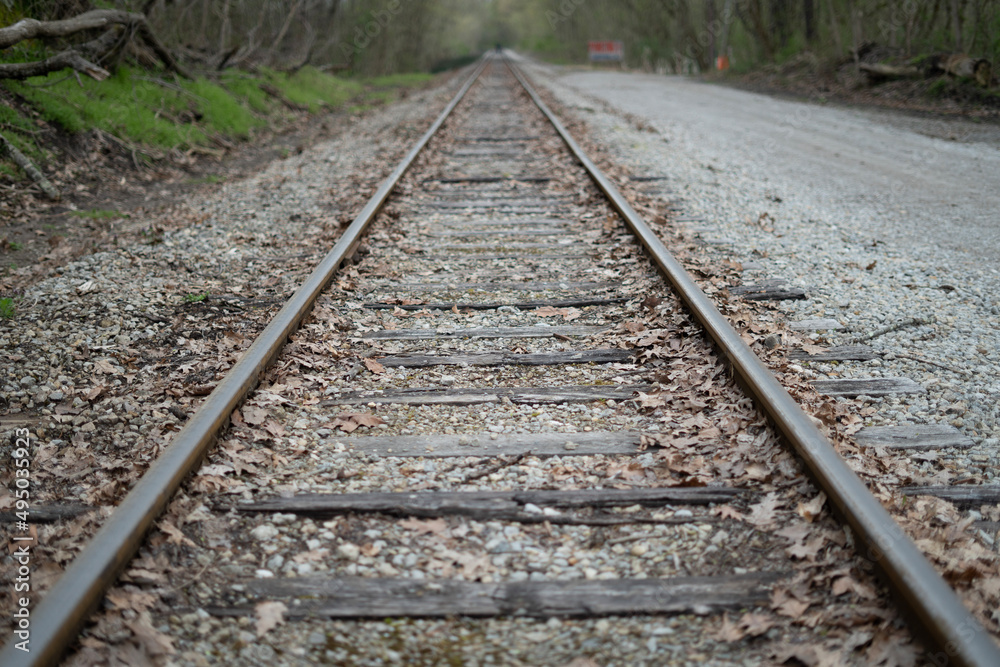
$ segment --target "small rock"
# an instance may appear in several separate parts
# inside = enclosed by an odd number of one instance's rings
[[[259,541],[267,541],[273,539],[278,536],[279,532],[277,528],[272,525],[267,524],[263,524],[250,531],[250,535]]]
[[[360,555],[360,550],[358,546],[348,542],[345,542],[337,547],[337,555],[341,558],[350,561],[356,561]]]

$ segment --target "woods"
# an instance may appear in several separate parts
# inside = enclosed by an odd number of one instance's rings
[[[986,0],[768,0],[438,0],[118,0],[109,3],[90,0],[6,0],[0,7],[0,47],[4,55],[0,77],[33,75],[40,69],[66,66],[100,77],[101,62],[121,55],[181,72],[184,64],[203,70],[266,66],[291,70],[309,64],[327,69],[372,75],[430,69],[501,43],[562,61],[583,62],[587,40],[616,39],[626,42],[626,65],[661,72],[701,72],[729,64],[738,71],[808,55],[821,60],[853,59],[857,67],[888,61],[927,70],[926,64],[909,60],[966,54],[975,61],[973,71],[938,68],[958,75],[984,79],[981,61],[991,65],[1000,55],[1000,4]]]
[[[103,81],[124,67],[153,74],[160,86],[169,89],[186,80],[198,101],[155,102],[157,119],[186,119],[203,113],[191,106],[205,105],[204,85],[219,85],[258,111],[265,105],[255,98],[261,91],[293,111],[317,107],[308,90],[322,76],[372,77],[403,72],[435,71],[468,62],[497,43],[556,62],[586,63],[588,41],[615,40],[624,44],[624,67],[659,73],[694,74],[727,69],[738,75],[795,68],[806,76],[820,75],[849,90],[890,81],[936,79],[937,86],[926,93],[955,95],[955,86],[966,86],[956,97],[994,103],[994,64],[1000,55],[1000,3],[987,0],[627,0],[0,0],[0,79],[25,83],[7,83],[7,90],[29,104],[53,100],[56,106],[41,113],[67,130],[78,131],[87,112],[60,83],[34,80],[53,72]],[[18,164],[39,157],[31,121],[18,121],[0,105],[11,139],[0,148]],[[300,99],[278,90],[274,78],[307,72]],[[160,140],[162,145],[190,145],[200,140],[189,132],[181,140]],[[236,124],[246,127],[263,121],[248,116]],[[263,77],[257,84],[247,84],[247,78]],[[56,85],[47,94],[38,88]],[[984,91],[969,96],[969,87]]]
[[[507,0],[510,31],[527,33],[533,47],[553,57],[569,61],[584,61],[586,40],[619,38],[625,41],[627,66],[656,71],[681,73],[714,69],[721,55],[739,72],[805,55],[832,63],[848,58],[856,63],[894,60],[899,62],[939,55],[967,54],[974,59],[994,63],[1000,54],[1000,4],[987,0],[906,0],[900,3],[877,0],[706,0],[698,3],[679,0],[542,0]]]

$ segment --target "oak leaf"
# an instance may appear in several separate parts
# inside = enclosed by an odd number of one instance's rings
[[[817,496],[810,501],[798,504],[797,513],[805,519],[810,522],[814,521],[821,513],[827,498],[825,493],[821,491]]]
[[[364,364],[371,372],[376,374],[380,374],[385,372],[385,367],[377,361],[370,358],[364,359]]]
[[[286,605],[279,601],[266,601],[257,604],[255,608],[255,614],[257,618],[256,627],[257,636],[261,637],[278,625],[284,623],[284,614],[288,609]]]

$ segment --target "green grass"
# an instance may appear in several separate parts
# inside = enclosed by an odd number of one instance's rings
[[[6,138],[18,149],[30,159],[36,161],[45,159],[45,154],[38,144],[35,139],[38,128],[29,117],[20,113],[14,108],[0,101],[0,126]],[[13,167],[13,163],[9,163],[11,169],[2,169],[8,163],[0,162],[0,169],[5,173],[16,174],[20,173]]]
[[[39,118],[73,135],[97,128],[137,147],[164,150],[211,144],[214,136],[248,141],[257,129],[286,125],[289,112],[282,102],[289,101],[316,113],[329,108],[343,108],[353,101],[364,108],[392,102],[401,88],[422,85],[433,77],[428,73],[397,74],[369,79],[333,76],[309,65],[292,74],[261,68],[256,74],[230,68],[215,78],[200,77],[192,81],[122,65],[107,79],[100,82],[84,77],[79,80],[66,70],[22,81],[0,82],[0,126],[9,140],[41,168],[52,158],[44,146],[37,122]],[[23,173],[14,163],[0,158],[0,178],[24,179]],[[90,218],[112,218],[121,215],[115,211],[78,211],[73,214]],[[12,49],[7,60],[38,59],[39,52],[22,53]],[[263,87],[277,89],[277,95],[267,93]],[[203,182],[219,183],[209,175]]]
[[[16,313],[16,304],[14,298],[8,297],[0,298],[0,319],[12,319]]]
[[[13,251],[15,252],[23,249],[23,244],[16,242],[8,242],[4,245],[9,251]]]
[[[208,297],[208,293],[199,294],[190,293],[184,296],[184,301],[187,303],[195,303],[202,302]]]
[[[264,68],[260,69],[268,83],[277,88],[288,100],[308,108],[314,114],[324,107],[338,107],[364,91],[363,83],[338,78],[324,73],[314,67],[306,66],[291,75]]]
[[[129,217],[117,210],[95,209],[90,209],[88,210],[80,210],[72,211],[71,215],[78,217],[90,219],[110,219],[122,217]]]
[[[253,129],[267,124],[266,120],[251,110],[260,104],[259,95],[249,99],[236,81],[240,92],[232,93],[223,85],[201,78],[191,81],[173,81],[161,80],[125,65],[103,83],[83,78],[82,85],[60,72],[19,82],[7,82],[8,88],[28,101],[43,118],[72,133],[79,133],[94,127],[139,144],[159,148],[187,147],[207,144],[213,134],[239,138],[248,138]]]

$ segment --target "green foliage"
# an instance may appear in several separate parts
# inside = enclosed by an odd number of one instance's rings
[[[0,319],[12,319],[16,314],[16,303],[14,298],[10,297],[0,298]]]
[[[185,295],[184,300],[187,303],[196,303],[205,301],[208,296],[208,292],[199,294],[191,293]]]
[[[314,113],[325,107],[338,107],[363,91],[363,85],[359,82],[342,79],[326,74],[314,67],[307,66],[300,69],[292,75],[262,68],[261,72],[267,81],[274,86],[290,101],[305,106]]]
[[[952,87],[950,81],[944,77],[940,77],[932,82],[927,89],[927,94],[932,97],[939,98],[945,97],[950,91]]]
[[[18,251],[22,249],[24,245],[19,242],[8,242],[5,247],[11,251]]]
[[[226,90],[238,100],[252,110],[262,114],[269,114],[274,108],[274,103],[260,87],[260,78],[233,68],[224,72],[222,76],[222,83]]]

